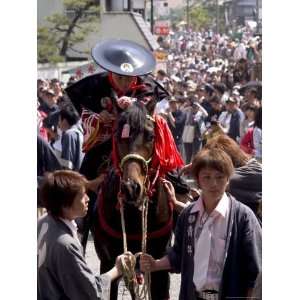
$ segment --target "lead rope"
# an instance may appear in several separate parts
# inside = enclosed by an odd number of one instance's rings
[[[145,199],[142,209],[142,246],[141,246],[143,255],[147,250],[147,229],[148,211],[149,199],[149,195],[152,195],[152,191],[157,180],[159,176],[160,166],[161,165],[159,165],[156,171],[156,173],[153,180],[149,185],[147,189],[147,194],[144,199]],[[145,272],[144,277],[144,283],[142,284],[141,291],[139,291],[139,286],[137,286],[137,291],[136,295],[141,299],[147,299],[147,295],[148,296],[148,300],[151,300],[151,273],[149,272]]]
[[[121,261],[122,265],[122,271],[126,287],[130,290],[135,290],[136,281],[135,274],[135,268],[136,260],[134,256],[132,260],[131,260],[129,265],[124,261],[123,257]],[[124,208],[122,199],[119,199],[120,204],[121,222],[123,238],[123,253],[127,253],[127,240],[125,224],[124,212]]]
[[[142,300],[146,299],[151,300],[151,276],[150,272],[145,272],[144,275],[144,282],[140,285],[136,285],[135,295],[140,299]],[[142,254],[146,253],[147,247],[147,226],[148,206],[149,200],[147,196],[146,195],[145,200],[142,209]]]
[[[142,284],[138,284],[136,278],[135,269],[136,261],[135,257],[130,263],[129,267],[122,258],[122,266],[124,279],[126,287],[130,290],[133,290],[138,300],[151,300],[151,276],[150,272],[145,272],[144,277],[144,281]],[[146,195],[142,208],[142,254],[146,253],[147,241],[147,228],[148,206],[149,202]],[[122,199],[119,199],[120,205],[121,222],[123,239],[123,249],[125,254],[127,251],[127,240],[125,223],[124,212],[124,208]]]
[[[152,195],[152,191],[155,184],[159,176],[160,166],[161,165],[159,165],[156,171],[156,173],[153,180],[149,185],[147,190],[147,194],[144,199],[145,199],[142,209],[142,254],[146,253],[147,249],[147,229],[148,211],[149,199],[149,195]],[[141,299],[147,299],[147,295],[148,296],[148,300],[152,300],[151,293],[151,273],[146,271],[144,275],[144,283],[142,284],[141,291],[139,291],[139,286],[137,286],[137,291],[136,295]]]

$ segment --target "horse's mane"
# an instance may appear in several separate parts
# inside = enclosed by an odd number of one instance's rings
[[[145,126],[146,122],[147,110],[144,105],[138,102],[134,102],[128,109],[121,113],[121,114],[118,121],[116,133],[117,139],[121,138],[123,128],[126,123],[130,126],[130,139],[133,140],[142,132],[144,131]]]

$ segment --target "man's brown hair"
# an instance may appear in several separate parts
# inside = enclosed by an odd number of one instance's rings
[[[62,207],[71,207],[77,195],[81,193],[83,189],[86,189],[87,181],[85,177],[77,172],[68,170],[59,170],[51,173],[46,174],[43,184],[42,184],[40,193],[43,205],[47,210],[50,213],[54,216],[59,217],[62,215]]]

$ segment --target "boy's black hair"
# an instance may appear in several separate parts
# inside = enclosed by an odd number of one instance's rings
[[[61,120],[66,120],[70,126],[72,126],[76,124],[79,121],[80,117],[78,113],[74,107],[74,106],[70,104],[66,104],[68,105],[65,105],[61,108],[59,113]]]

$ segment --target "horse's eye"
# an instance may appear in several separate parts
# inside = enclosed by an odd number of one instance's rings
[[[145,135],[145,140],[148,141],[153,141],[154,139],[154,133],[152,132],[147,132],[146,130]]]

